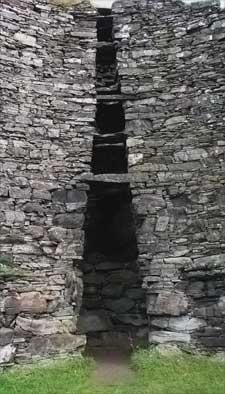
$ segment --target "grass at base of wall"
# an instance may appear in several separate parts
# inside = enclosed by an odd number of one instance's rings
[[[133,355],[133,366],[137,372],[137,379],[136,383],[142,389],[139,391],[137,390],[130,393],[135,394],[225,394],[225,361],[218,361],[210,357],[196,355],[196,356],[184,354],[166,357],[155,354],[148,351],[141,351]]]
[[[96,385],[91,376],[91,372],[94,367],[94,363],[88,359],[74,359],[62,361],[57,361],[47,366],[40,366],[4,373],[0,375],[0,393],[3,394],[115,394],[225,394],[225,362],[214,361],[209,358],[196,356],[187,356],[161,357],[148,351],[140,351],[135,353],[132,359],[132,366],[135,372],[132,382],[120,384],[118,381],[114,386],[100,385]]]
[[[61,6],[64,7],[68,7],[75,6],[85,1],[87,2],[91,2],[87,0],[49,0],[49,3],[55,5]]]

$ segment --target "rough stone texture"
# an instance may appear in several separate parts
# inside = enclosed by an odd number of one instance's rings
[[[64,9],[50,5],[46,0],[3,0],[0,7],[1,31],[0,40],[1,52],[0,71],[1,94],[0,101],[1,110],[0,121],[1,134],[0,139],[0,257],[9,256],[13,258],[14,265],[21,270],[21,278],[0,283],[0,363],[31,361],[38,357],[74,352],[85,345],[85,337],[77,334],[76,323],[81,303],[82,287],[80,264],[83,254],[84,233],[82,228],[87,199],[86,192],[88,188],[81,179],[81,174],[90,172],[94,117],[96,104],[95,93],[96,12],[87,2],[70,9]]]
[[[15,355],[16,350],[15,346],[11,345],[12,344],[8,344],[0,348],[0,364],[7,364],[13,362]]]
[[[224,78],[225,55],[225,13],[216,2],[185,5],[178,1],[122,0],[114,4],[114,37],[117,43],[101,43],[98,49],[107,48],[109,52],[118,47],[117,58],[111,66],[97,64],[97,83],[95,88],[96,22],[96,11],[85,2],[73,8],[66,9],[50,6],[46,0],[2,0],[0,8],[1,29],[0,42],[1,53],[0,70],[1,74],[0,121],[0,258],[9,257],[17,268],[18,276],[0,283],[0,364],[29,361],[62,353],[74,352],[85,345],[85,336],[78,335],[77,322],[82,300],[83,289],[82,270],[85,275],[85,290],[91,297],[85,301],[92,311],[85,323],[89,327],[105,330],[106,322],[103,318],[107,307],[122,326],[146,327],[146,321],[138,269],[121,270],[120,263],[112,273],[112,262],[106,258],[97,266],[83,261],[85,213],[89,183],[127,185],[131,187],[139,254],[137,267],[142,271],[143,288],[147,293],[147,304],[149,341],[155,343],[180,343],[211,349],[222,349],[225,345],[225,220],[224,216],[225,198]],[[115,136],[96,137],[95,119],[96,104],[107,102],[120,105],[120,112],[125,113],[125,125],[119,130],[110,130]],[[107,164],[100,168],[101,160],[94,156],[95,170],[91,169],[93,146],[113,163],[115,171]],[[118,158],[128,152],[128,172],[118,166],[109,147],[114,149]],[[94,299],[92,292],[99,287],[105,303]],[[121,236],[128,231],[128,227],[121,226]],[[105,276],[110,276],[110,283],[103,283]],[[121,140],[117,140],[116,132],[122,134]],[[104,304],[104,313],[99,313]]]
[[[177,1],[123,0],[113,4],[115,37],[119,45],[117,57],[126,120],[127,144],[129,151],[129,176],[137,218],[137,230],[139,253],[139,263],[143,273],[143,285],[148,294],[147,307],[149,318],[149,340],[154,343],[177,342],[213,348],[225,348],[224,304],[225,286],[224,231],[225,171],[224,108],[225,20],[225,14],[217,2],[197,3],[189,6]]]

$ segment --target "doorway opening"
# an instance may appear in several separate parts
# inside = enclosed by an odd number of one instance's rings
[[[88,334],[89,345],[99,345],[113,337],[120,335],[121,339],[131,344],[141,333],[147,322],[145,316],[145,296],[142,287],[142,281],[137,263],[138,252],[135,231],[135,225],[129,184],[123,184],[95,182],[90,187],[85,227],[86,240],[83,269],[84,277],[84,284],[83,305],[80,320],[80,332]]]
[[[88,348],[113,346],[131,348],[134,341],[137,342],[142,341],[147,329],[145,294],[142,288],[142,280],[137,262],[138,258],[138,252],[136,236],[135,216],[132,207],[132,197],[129,183],[124,183],[123,177],[118,175],[128,174],[128,167],[125,125],[125,116],[122,101],[117,97],[121,94],[116,59],[117,45],[114,41],[113,30],[113,18],[109,10],[100,9],[97,21],[97,33],[98,39],[96,59],[96,85],[97,97],[96,120],[96,133],[93,140],[92,175],[104,174],[104,182],[99,179],[90,183],[85,225],[85,244],[83,268],[83,279],[84,287],[83,302],[79,322],[79,332],[87,334]],[[116,174],[114,182],[112,174]]]

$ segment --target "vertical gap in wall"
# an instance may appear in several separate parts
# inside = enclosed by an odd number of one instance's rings
[[[100,9],[97,20],[97,31],[98,41],[96,59],[96,83],[97,97],[96,120],[96,132],[93,142],[92,171],[94,175],[103,176],[91,182],[89,194],[85,226],[85,247],[83,268],[84,280],[84,292],[82,309],[79,324],[80,332],[87,334],[89,346],[121,346],[130,347],[134,338],[146,327],[145,295],[142,289],[142,281],[137,264],[138,253],[134,218],[132,208],[132,198],[129,183],[124,181],[120,174],[127,174],[128,170],[125,124],[125,117],[122,102],[120,98],[120,84],[118,76],[116,57],[117,46],[113,37],[113,19],[110,10]],[[114,173],[116,181],[113,180]]]

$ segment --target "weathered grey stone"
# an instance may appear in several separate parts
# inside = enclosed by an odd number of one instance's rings
[[[169,216],[165,215],[166,216],[159,216],[156,223],[155,231],[158,232],[162,232],[166,230],[169,222]]]
[[[67,238],[67,234],[68,234],[66,229],[62,227],[56,226],[58,227],[54,227],[50,228],[48,232],[50,240],[57,242],[60,242]]]
[[[41,239],[44,235],[44,231],[43,227],[39,226],[35,226],[31,225],[30,227],[29,225],[29,231],[28,229],[29,234],[31,234],[34,239]]]
[[[133,50],[132,55],[134,59],[141,57],[144,57],[155,56],[159,55],[161,51],[157,49],[154,49],[150,50],[140,50],[134,51]]]
[[[85,346],[86,342],[86,337],[83,335],[73,335],[67,333],[63,334],[58,334],[43,336],[36,336],[31,339],[27,351],[34,355],[38,354],[41,356],[45,356],[63,353],[69,353],[73,354],[76,351],[78,351]]]
[[[188,309],[188,301],[184,293],[180,292],[174,293],[163,291],[160,293],[155,297],[151,297],[151,295],[150,294],[148,298],[147,309],[148,313],[152,315],[165,315],[178,316],[186,313]]]
[[[129,154],[128,159],[129,165],[132,166],[136,165],[136,164],[144,162],[143,161],[143,154],[141,153],[135,153],[137,154],[133,153],[135,154]]]
[[[34,314],[44,313],[47,312],[47,304],[46,300],[40,293],[34,292],[26,292],[28,293],[23,293],[19,298],[20,307],[19,307],[21,312],[25,312],[29,313]]]
[[[9,296],[5,298],[4,303],[3,309],[6,314],[10,315],[14,315],[19,313],[20,311],[20,301],[18,297],[14,295],[15,296]]]
[[[44,200],[51,201],[51,194],[45,190],[33,190],[32,196],[33,200]]]
[[[2,347],[11,343],[13,336],[14,333],[12,329],[2,327],[1,329],[0,327],[0,348],[2,345]]]
[[[11,189],[10,187],[9,193],[10,197],[15,199],[19,199],[28,200],[30,199],[31,193],[30,189],[24,189],[17,187],[12,187]]]
[[[82,214],[78,214],[72,213],[74,214],[61,214],[56,216],[53,221],[53,224],[59,226],[69,229],[77,228],[81,228],[83,225],[84,219],[84,215]]]
[[[165,125],[167,126],[171,126],[172,124],[172,126],[177,124],[181,124],[181,125],[186,122],[186,117],[184,116],[174,116],[172,117],[167,120],[166,119]]]
[[[191,258],[187,257],[168,257],[170,258],[165,258],[164,260],[166,264],[174,264],[174,265],[182,267],[183,266],[185,267],[187,265],[192,263],[192,262]]]
[[[6,297],[3,307],[4,310],[7,315],[12,315],[17,314],[21,312],[25,312],[34,314],[43,313],[47,311],[47,304],[46,300],[40,293],[34,292],[27,292],[29,293],[24,293],[24,294]]]
[[[164,208],[165,208],[166,204],[162,196],[161,195],[143,194],[145,195],[141,195],[136,198],[133,199],[134,206],[138,208],[137,209],[138,213],[146,213],[146,211],[151,210],[158,210]]]
[[[189,316],[178,316],[180,317],[160,318],[156,318],[152,319],[151,324],[154,326],[168,329],[172,331],[184,331],[188,332],[190,331],[197,330],[202,327],[206,327],[206,323],[203,319],[193,318]]]
[[[19,256],[20,254],[27,255],[34,255],[38,256],[42,254],[40,249],[37,245],[25,244],[23,245],[14,245],[12,249],[14,255],[18,254]]]
[[[194,259],[194,263],[197,269],[198,268],[207,268],[211,266],[212,267],[220,264],[224,264],[225,262],[225,254],[222,253],[222,254],[207,256]]]
[[[25,220],[25,216],[24,212],[19,211],[15,211],[11,210],[5,212],[6,218],[6,222],[8,225],[19,224],[24,224]]]
[[[21,317],[19,316],[16,320],[16,326],[24,331],[30,332],[34,335],[41,336],[61,333],[61,334],[65,333],[74,332],[75,328],[74,324],[75,324],[72,320],[68,319],[67,320],[65,319],[61,321],[53,318],[33,319]]]
[[[19,33],[15,33],[14,38],[23,44],[27,46],[29,46],[34,47],[36,44],[36,38],[23,33],[17,32]]]
[[[0,364],[4,364],[13,362],[14,356],[15,356],[16,348],[16,347],[10,344],[7,345],[2,347],[0,347]]]
[[[225,296],[221,296],[219,299],[218,306],[223,316],[224,314],[225,316]]]
[[[31,202],[33,203],[27,203],[24,208],[24,211],[28,213],[36,213],[41,216],[42,216],[42,215],[44,211],[40,204],[39,205],[36,201],[35,203]]]
[[[204,149],[200,149],[201,148],[197,149],[189,149],[182,151],[178,152],[175,154],[175,158],[178,160],[185,161],[197,160],[205,158],[209,155],[207,153]]]
[[[167,331],[151,331],[149,334],[149,342],[152,343],[163,343],[161,344],[168,343],[180,343],[178,342],[185,343],[190,343],[191,338],[190,334],[186,333],[182,333]]]
[[[74,242],[62,242],[59,244],[58,245],[55,251],[55,254],[58,256],[63,256],[66,258],[80,258],[81,255],[82,257],[83,252],[83,248],[80,244],[80,241],[79,243],[75,243],[75,239]]]

